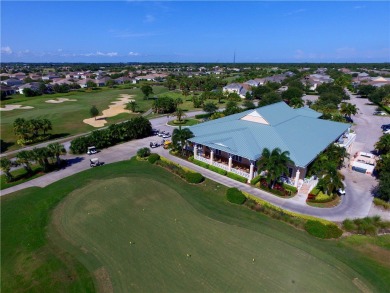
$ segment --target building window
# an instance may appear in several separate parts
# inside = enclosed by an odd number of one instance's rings
[[[242,162],[242,157],[235,155],[233,155],[232,160],[239,162]]]
[[[216,149],[215,152],[215,154],[221,156],[221,152],[222,154],[221,150]]]

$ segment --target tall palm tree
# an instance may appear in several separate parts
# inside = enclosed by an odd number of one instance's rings
[[[35,161],[43,168],[44,172],[46,172],[48,171],[50,166],[49,162],[49,158],[52,157],[52,154],[50,150],[46,147],[41,147],[43,148],[34,148],[32,153]]]
[[[381,136],[379,140],[376,144],[375,146],[377,150],[381,153],[385,154],[390,152],[390,134],[385,134]]]
[[[23,118],[18,118],[13,122],[14,133],[22,139],[26,139],[28,136],[30,132],[29,131],[28,122]]]
[[[31,161],[34,159],[31,151],[29,151],[23,150],[25,151],[20,151],[16,156],[16,162],[24,167],[27,173],[30,175],[32,174]]]
[[[42,118],[42,123],[41,128],[43,132],[44,136],[45,135],[47,131],[52,130],[52,123],[49,119],[45,118],[43,120]]]
[[[328,168],[325,175],[319,181],[317,185],[318,189],[325,193],[326,194],[331,194],[335,192],[338,188],[343,188],[344,186],[342,182],[343,177],[339,171],[337,169],[333,168]]]
[[[356,105],[350,103],[342,102],[340,108],[340,113],[350,118],[352,117],[350,116],[357,114],[358,110],[359,110],[356,106]]]
[[[6,181],[9,182],[11,182],[13,179],[13,177],[11,173],[10,174],[11,167],[15,166],[17,164],[13,162],[12,161],[5,157],[4,157],[0,159],[0,168],[4,173],[6,177]]]
[[[66,154],[66,151],[63,145],[59,143],[56,142],[56,143],[49,144],[47,147],[50,151],[53,156],[55,156],[58,167],[60,167],[61,163],[60,155],[62,155]]]
[[[183,99],[179,97],[177,98],[176,98],[174,102],[175,102],[175,108],[178,109],[179,105],[183,104]]]
[[[267,172],[267,181],[270,187],[273,188],[279,177],[283,175],[288,173],[288,165],[295,163],[290,159],[288,150],[283,152],[278,148],[273,149],[272,152],[267,148],[264,148],[262,154],[261,158],[259,159],[258,164],[259,169],[266,170]]]
[[[174,129],[173,133],[172,134],[172,142],[175,149],[177,150],[181,149],[182,153],[183,155],[184,153],[186,142],[186,140],[193,137],[194,136],[191,130],[187,128],[183,128],[182,130],[181,126],[178,128]]]
[[[185,116],[186,116],[183,110],[184,109],[178,108],[177,108],[175,112],[175,116],[176,116],[179,122],[183,121],[182,120],[182,117]]]

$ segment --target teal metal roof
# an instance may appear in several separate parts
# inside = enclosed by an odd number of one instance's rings
[[[271,150],[277,147],[284,151],[290,151],[290,158],[294,161],[297,166],[305,167],[320,153],[330,144],[338,139],[350,126],[350,124],[336,122],[318,119],[321,114],[315,111],[308,109],[293,109],[283,102],[278,103],[232,115],[193,126],[189,127],[195,136],[190,141],[246,158],[250,160],[257,160],[261,155],[263,149],[267,148]],[[240,119],[248,115],[248,114],[261,116],[269,124],[265,124]]]

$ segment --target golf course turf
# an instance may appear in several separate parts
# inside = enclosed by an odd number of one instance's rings
[[[132,160],[95,168],[62,180],[42,189],[36,188],[26,190],[2,198],[2,292],[20,292],[30,290],[37,292],[84,292],[99,288],[105,292],[185,292],[189,291],[212,292],[274,292],[289,291],[312,292],[349,292],[364,291],[385,292],[390,281],[390,268],[359,252],[340,240],[319,240],[304,232],[250,210],[245,207],[228,203],[225,197],[225,187],[208,180],[198,185],[191,185],[160,167]],[[389,247],[389,237],[382,246],[387,254]]]

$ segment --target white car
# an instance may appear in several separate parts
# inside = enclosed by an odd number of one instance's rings
[[[95,154],[99,151],[97,151],[95,146],[91,146],[93,147],[88,147],[87,154],[90,155]]]
[[[338,194],[341,195],[345,195],[346,193],[344,189],[343,188],[339,188],[337,191]]]

